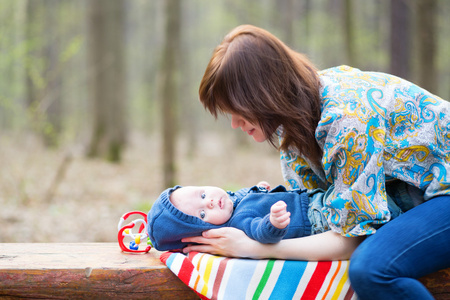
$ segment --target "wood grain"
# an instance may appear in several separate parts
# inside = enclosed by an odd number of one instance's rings
[[[119,246],[114,243],[99,243],[49,244],[45,243],[19,244],[7,244],[0,244],[0,298],[32,298],[59,299],[63,298],[80,299],[105,299],[109,298],[120,299],[198,299],[197,295],[188,287],[181,282],[159,259],[160,252],[153,249],[147,254],[128,254],[121,252]]]
[[[450,268],[448,268],[428,275],[420,279],[420,280],[427,288],[433,295],[436,300],[450,300]]]
[[[122,252],[117,244],[111,243],[0,243],[0,298],[12,299],[17,298],[48,299],[106,299],[110,298],[119,299],[198,299],[197,295],[188,287],[181,282],[159,259],[161,252],[152,249],[149,254],[131,254]],[[450,269],[445,269],[419,279],[430,291],[436,299],[450,299]]]

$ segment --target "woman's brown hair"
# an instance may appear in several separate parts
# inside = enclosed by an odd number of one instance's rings
[[[303,55],[292,50],[272,34],[260,28],[249,25],[242,25],[232,30],[216,48],[207,67],[200,85],[199,92],[200,100],[204,106],[216,119],[219,113],[225,114],[229,113],[239,115],[251,123],[259,125],[270,143],[275,146],[276,130],[279,126],[283,125],[283,137],[280,149],[286,151],[290,148],[296,148],[302,154],[317,164],[320,163],[322,152],[315,139],[315,132],[320,116],[319,80],[316,69],[310,61]]]

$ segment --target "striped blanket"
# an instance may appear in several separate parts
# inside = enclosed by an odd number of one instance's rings
[[[332,299],[357,299],[350,285],[347,274],[349,261],[331,261],[315,262],[280,260],[259,260],[228,258],[203,253],[193,252],[187,255],[174,252],[164,252],[159,259],[168,266],[170,270],[203,299]]]

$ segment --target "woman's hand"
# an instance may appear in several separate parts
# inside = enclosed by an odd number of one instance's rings
[[[202,245],[191,245],[184,248],[182,252],[187,253],[192,251],[205,252],[212,254],[230,257],[241,257],[258,258],[255,256],[256,250],[261,244],[251,239],[242,231],[238,229],[230,227],[222,227],[224,228],[213,229],[203,232],[203,236],[191,237],[182,239],[183,242],[190,243],[197,243]]]
[[[282,259],[316,261],[331,260],[344,260],[348,259],[364,237],[344,237],[337,233],[330,231],[310,236],[300,238],[286,239],[274,244],[263,244],[251,239],[242,231],[238,229],[229,227],[224,227],[203,232],[203,236],[186,238],[182,239],[183,242],[192,243],[198,243],[202,245],[194,245],[188,246],[182,251],[185,253],[193,251],[203,252],[230,257],[243,257],[257,259],[271,258]]]

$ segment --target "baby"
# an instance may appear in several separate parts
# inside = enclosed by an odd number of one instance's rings
[[[148,233],[154,247],[159,250],[169,250],[180,249],[188,244],[181,242],[182,238],[201,235],[204,230],[223,227],[235,227],[242,230],[251,238],[263,243],[275,243],[283,239],[306,236],[311,234],[311,222],[308,217],[309,199],[310,194],[303,190],[287,191],[283,186],[279,186],[272,190],[267,182],[261,182],[256,186],[239,190],[235,192],[227,192],[220,188],[208,186],[189,186],[185,187],[177,186],[165,190],[156,201],[148,215]],[[321,196],[316,191],[315,196]]]
[[[221,225],[229,221],[235,211],[233,202],[228,195],[223,189],[216,187],[197,187],[191,186],[189,187],[181,188],[173,191],[170,197],[170,200],[175,207],[186,214],[199,217],[199,218],[208,223],[216,225]],[[290,221],[290,212],[286,210],[287,205],[284,201],[280,200],[271,206],[269,218],[271,224],[278,229],[282,229],[286,228]],[[265,182],[260,182],[257,186],[270,192],[270,185]],[[190,201],[199,196],[199,201]]]

